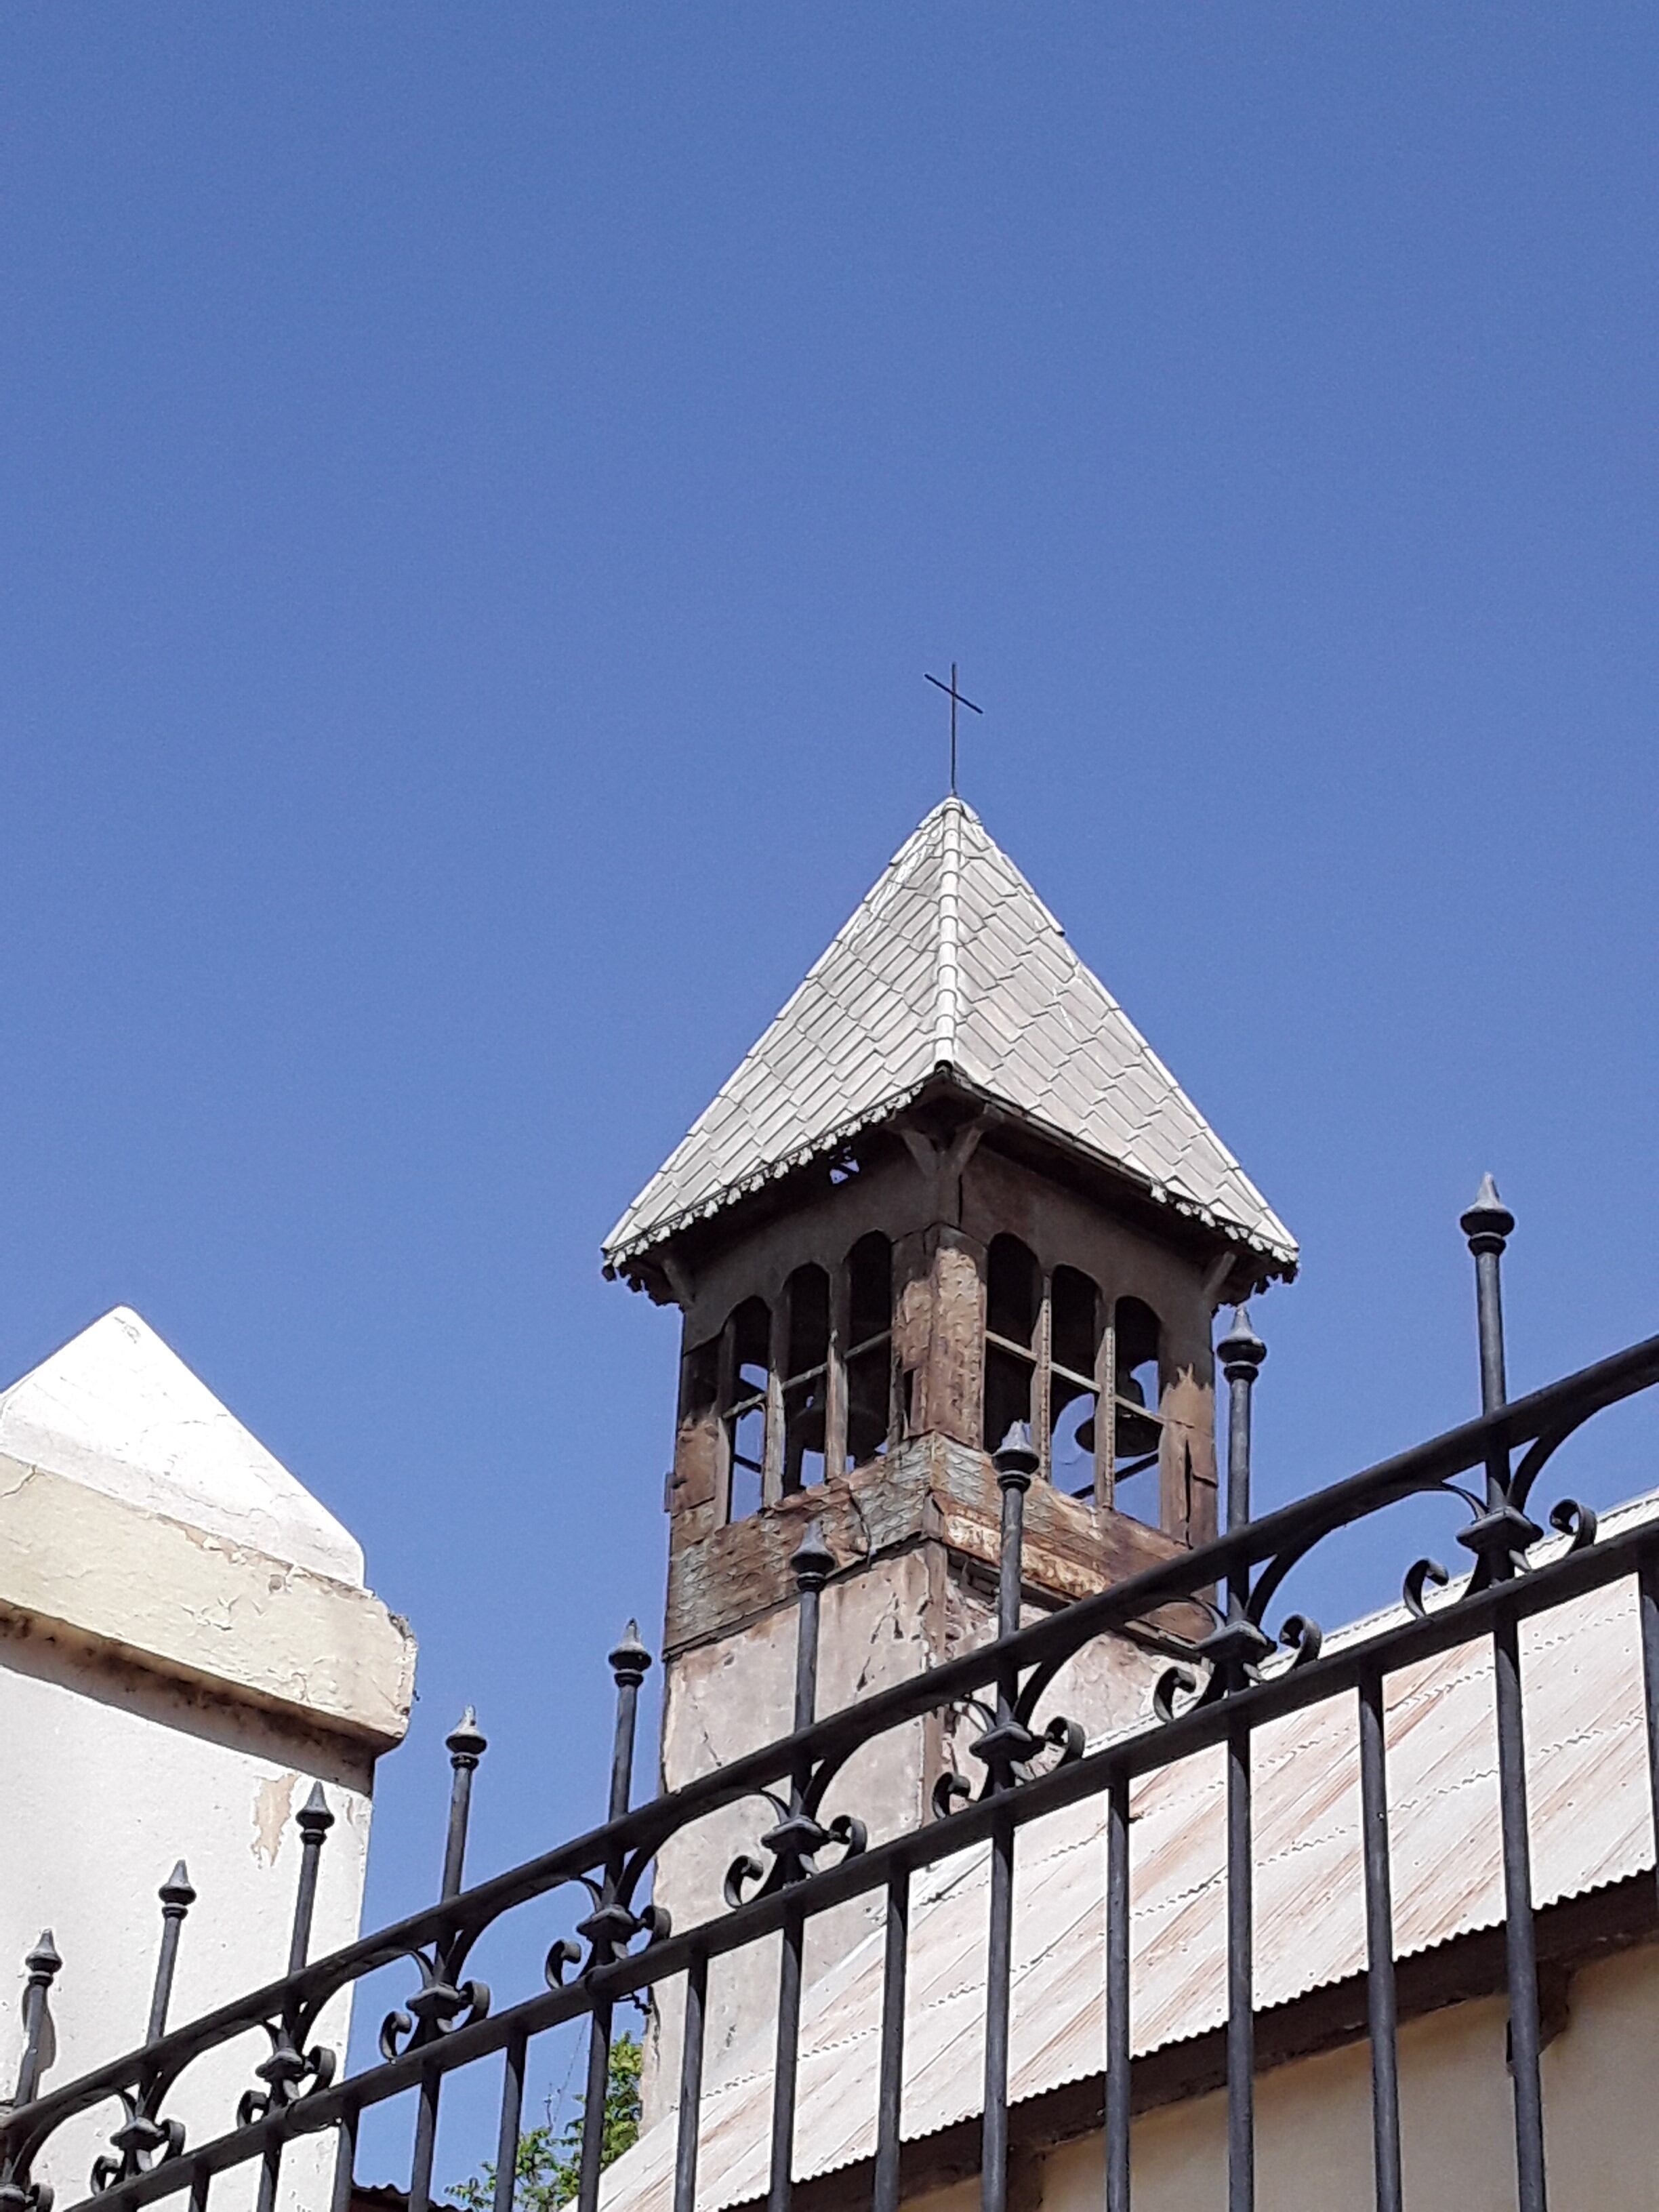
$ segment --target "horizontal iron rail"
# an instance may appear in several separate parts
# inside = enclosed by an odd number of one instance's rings
[[[207,2051],[297,2005],[308,2007],[459,1929],[477,1929],[621,1855],[653,1854],[672,1833],[807,1766],[842,1757],[905,1723],[966,1698],[1008,1668],[1054,1668],[1106,1631],[1125,1628],[1376,1511],[1486,1465],[1490,1455],[1553,1436],[1659,1382],[1657,1335],[1030,1625],[873,1695],[437,1905],[416,1912],[0,2116],[0,2145],[41,2142],[70,2118],[144,2080],[179,2074]],[[113,2212],[181,2190],[194,2172],[234,2166],[272,2142],[325,2128],[347,2113],[501,2048],[514,2032],[534,2033],[684,1969],[695,1949],[717,1956],[776,1929],[788,1911],[815,1914],[888,1878],[970,1847],[1009,1809],[1019,1825],[1106,1788],[1115,1774],[1163,1767],[1220,1738],[1241,1714],[1255,1724],[1358,1684],[1360,1660],[1389,1672],[1474,1635],[1500,1605],[1523,1614],[1629,1571],[1659,1528],[1641,1523],[1498,1588],[1454,1600],[1169,1723],[1153,1723],[1073,1763],[1025,1782],[1010,1796],[971,1806],[708,1923],[598,1969],[583,1983],[548,1991],[305,2097],[292,2107],[112,2185],[93,2200]]]

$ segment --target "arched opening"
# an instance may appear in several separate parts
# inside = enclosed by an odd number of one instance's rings
[[[786,1285],[787,1312],[786,1368],[783,1386],[784,1432],[782,1490],[787,1494],[823,1483],[825,1474],[830,1331],[830,1278],[823,1267],[810,1263],[795,1270]]]
[[[1049,1472],[1054,1485],[1079,1498],[1095,1494],[1097,1411],[1097,1368],[1102,1331],[1101,1301],[1097,1284],[1081,1271],[1062,1266],[1054,1270],[1050,1289]]]
[[[847,1461],[848,1469],[869,1463],[886,1452],[892,1428],[892,1370],[893,1257],[891,1242],[879,1231],[871,1231],[855,1243],[848,1255]]]
[[[1031,1422],[1036,1362],[1036,1340],[1041,1300],[1041,1275],[1036,1258],[1019,1240],[1007,1234],[994,1237],[988,1254],[983,1431],[986,1449],[995,1450],[1014,1424]]]
[[[727,1456],[727,1520],[734,1522],[759,1510],[763,1498],[770,1326],[770,1314],[763,1299],[750,1297],[737,1307],[726,1323],[727,1382],[722,1412]]]
[[[1152,1308],[1135,1297],[1119,1298],[1114,1312],[1114,1430],[1109,1494],[1115,1507],[1154,1526],[1159,1522],[1158,1464],[1162,1443],[1160,1355],[1161,1323]]]

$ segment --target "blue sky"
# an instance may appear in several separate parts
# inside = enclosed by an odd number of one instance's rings
[[[1489,1165],[1521,1218],[1508,1282],[1517,1389],[1655,1328],[1659,1179],[1653,1135],[1656,23],[1638,5],[19,5],[0,23],[0,438],[3,438],[4,1218],[0,1370],[15,1375],[113,1302],[131,1301],[363,1539],[374,1584],[421,1637],[421,1700],[410,1746],[385,1768],[374,1908],[426,1894],[441,1853],[441,1733],[472,1697],[495,1742],[479,1785],[478,1865],[519,1856],[596,1812],[608,1718],[602,1653],[628,1612],[659,1620],[674,1342],[670,1318],[599,1277],[598,1241],[943,787],[943,714],[921,672],[957,659],[987,715],[965,734],[964,790],[1303,1241],[1304,1279],[1264,1301],[1259,1492],[1275,1501],[1465,1415],[1475,1399],[1469,1279],[1455,1216]],[[1592,1495],[1647,1486],[1652,1426],[1629,1417],[1580,1462]],[[1401,1561],[1360,1548],[1316,1593],[1332,1616],[1389,1595]]]

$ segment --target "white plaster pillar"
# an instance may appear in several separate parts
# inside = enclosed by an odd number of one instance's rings
[[[181,1856],[198,1894],[182,1929],[170,2021],[175,2026],[283,1972],[301,1847],[294,1816],[317,1781],[337,1819],[323,1849],[312,1950],[319,1957],[358,1933],[375,1759],[403,1738],[413,1691],[413,1636],[364,1585],[362,1553],[352,1538],[132,1311],[118,1307],[0,1395],[0,1741],[5,1745],[6,1809],[0,1820],[0,2098],[10,2095],[21,2052],[24,1954],[48,1927],[64,1962],[50,1998],[55,2034],[44,2086],[60,2083],[142,2043],[161,1923],[156,1890]],[[169,2106],[198,2142],[227,2129],[263,2050],[244,2040],[189,2070]],[[90,2166],[118,2115],[112,2110],[66,2129],[36,2168],[66,2205],[86,2195]],[[298,2145],[284,2164],[289,2201],[317,2204],[331,2146]],[[252,2176],[215,2185],[215,2212],[252,2202]],[[344,1999],[325,2017],[322,2037],[343,2054],[349,2010]]]

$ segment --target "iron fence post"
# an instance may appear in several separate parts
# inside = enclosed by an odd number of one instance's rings
[[[768,2212],[788,2212],[792,2202],[794,2125],[797,2094],[805,1917],[797,1909],[790,1911],[781,1929],[777,2023],[768,2203]],[[796,1583],[798,1612],[793,1733],[809,1728],[815,1717],[822,1589],[836,1564],[816,1521],[810,1523],[789,1564]],[[803,1820],[809,1764],[799,1759],[791,1768],[788,1800],[791,1825]]]
[[[595,2212],[604,2160],[614,2008],[609,1998],[596,2000],[591,2011],[578,2185],[578,2212]],[[630,1803],[638,1695],[652,1659],[641,1641],[636,1622],[630,1619],[617,1645],[608,1654],[616,1693],[607,1818],[613,1822],[626,1814]],[[590,1969],[607,1963],[617,1949],[617,1923],[621,1907],[622,1854],[613,1851],[607,1858],[603,1875],[600,1911],[595,1917]]]
[[[1007,2212],[1008,2090],[1015,1822],[1006,1811],[994,1826],[991,1841],[983,2112],[981,2127],[981,2212]],[[1019,1630],[1023,1581],[1024,1499],[1040,1463],[1027,1427],[1017,1424],[992,1459],[1001,1497],[997,1628],[999,1646],[1005,1645]],[[1013,1729],[1018,1681],[1018,1662],[1006,1656],[1000,1660],[995,1683],[996,1735],[1006,1737]],[[1000,1748],[988,1764],[988,1787],[994,1795],[1006,1794],[1013,1782],[1007,1752]]]
[[[1522,1698],[1516,1613],[1506,1603],[1497,1615],[1492,1632],[1502,1853],[1505,1894],[1505,1947],[1510,2017],[1510,2049],[1516,2143],[1517,2201],[1521,2212],[1546,2212],[1547,2194],[1541,2091],[1540,2051]],[[1500,1411],[1507,1401],[1500,1261],[1516,1222],[1488,1173],[1459,1222],[1475,1261],[1480,1368],[1483,1414]],[[1510,1452],[1495,1437],[1486,1453],[1487,1512],[1509,1524],[1517,1519],[1510,1503]],[[1512,1542],[1508,1537],[1494,1538],[1481,1557],[1495,1577],[1509,1582],[1516,1571]]]
[[[180,1858],[158,1893],[162,1905],[162,1928],[146,2033],[146,2042],[155,2043],[165,2033],[183,1921],[198,1894],[190,1881],[185,1862]]]
[[[453,1768],[440,1900],[447,1903],[459,1894],[463,1884],[473,1778],[488,1744],[477,1724],[475,1708],[468,1705],[457,1725],[444,1740]],[[410,2173],[409,2212],[428,2212],[439,2112],[441,2075],[434,2070],[426,2073],[421,2081]],[[459,1931],[453,1931],[434,1945],[434,1956],[444,1971],[445,1982],[453,1983],[451,1959],[459,1954]],[[436,2014],[422,2025],[432,2034],[439,2031]]]
[[[50,1929],[46,1929],[25,1959],[27,1978],[23,2005],[25,2041],[13,2099],[14,2106],[29,2103],[37,2093],[42,2069],[51,1987],[63,1964]]]
[[[1229,1389],[1226,1528],[1230,1534],[1245,1526],[1251,1516],[1252,1395],[1254,1385],[1267,1355],[1267,1346],[1252,1328],[1247,1306],[1241,1304],[1235,1309],[1231,1327],[1216,1348]]]

